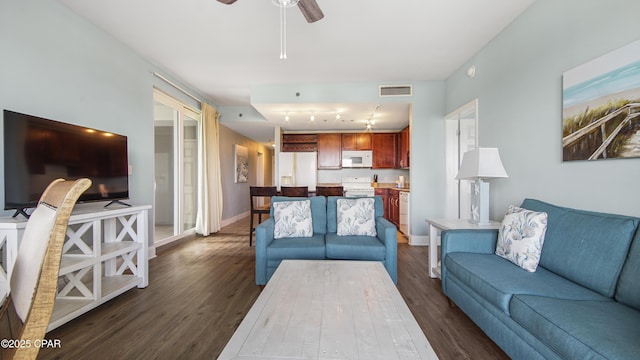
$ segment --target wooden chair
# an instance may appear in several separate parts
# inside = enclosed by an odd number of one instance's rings
[[[308,186],[298,186],[288,187],[282,186],[281,188],[281,192],[282,196],[297,197],[308,197]]]
[[[257,204],[258,198],[269,198],[269,201],[272,196],[277,195],[277,189],[275,186],[271,187],[260,187],[250,186],[250,199],[251,203],[250,210],[250,248],[252,245],[252,236],[255,229],[254,224],[254,214],[258,214],[258,224],[262,222],[262,214],[270,214],[270,205],[261,205]]]
[[[317,186],[316,189],[316,196],[343,196],[344,194],[343,186]]]
[[[2,307],[0,311],[0,339],[12,339],[25,346],[2,347],[1,359],[35,359],[39,351],[38,343],[44,339],[53,310],[57,291],[59,270],[69,217],[78,198],[91,184],[90,179],[81,179],[74,181],[66,181],[59,179],[52,182],[43,193],[36,208],[28,220],[18,251],[9,282],[2,284]]]

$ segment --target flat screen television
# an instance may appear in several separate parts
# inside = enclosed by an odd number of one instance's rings
[[[85,177],[91,179],[93,185],[79,198],[78,202],[110,201],[107,206],[114,202],[128,198],[128,159],[127,136],[74,125],[10,111],[4,110],[4,185],[5,210],[16,210],[14,217],[19,214],[27,215],[26,209],[36,207],[42,193],[50,182],[58,178],[73,180]]]

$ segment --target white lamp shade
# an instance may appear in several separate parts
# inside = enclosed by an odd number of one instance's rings
[[[499,152],[497,148],[478,148],[464,153],[461,166],[457,175],[456,179],[507,178],[508,176],[504,168],[500,158]]]

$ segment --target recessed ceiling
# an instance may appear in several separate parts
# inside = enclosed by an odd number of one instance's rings
[[[311,130],[330,131],[338,130],[355,131],[363,131],[369,121],[375,130],[394,130],[401,129],[409,124],[409,113],[410,103],[386,103],[382,104],[364,103],[325,103],[323,104],[254,104],[254,106],[269,122],[286,130],[297,131],[307,131]]]
[[[74,11],[106,31],[181,82],[199,92],[217,105],[250,105],[250,90],[252,86],[279,84],[306,84],[355,82],[406,83],[413,81],[444,80],[467,61],[535,0],[424,0],[402,1],[376,0],[316,0],[326,17],[312,24],[307,23],[297,8],[287,9],[287,60],[280,60],[280,27],[279,9],[269,0],[239,0],[232,5],[225,5],[215,0],[58,0]],[[362,109],[354,109],[354,120],[371,109],[369,104]],[[293,113],[307,111],[300,108]],[[323,104],[329,107],[337,104]]]

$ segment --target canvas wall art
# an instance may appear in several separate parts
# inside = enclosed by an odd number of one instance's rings
[[[565,72],[563,78],[563,161],[620,158],[633,158],[640,157],[640,40]]]
[[[249,171],[249,166],[248,149],[240,145],[234,144],[235,174],[235,183],[243,183],[248,181]]]

